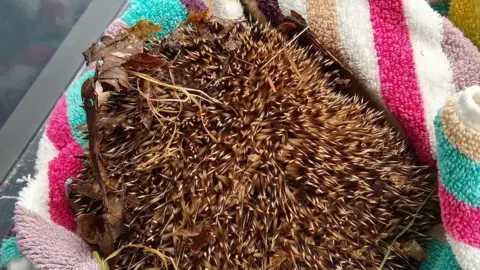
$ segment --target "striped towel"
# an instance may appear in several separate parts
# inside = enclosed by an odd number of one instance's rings
[[[422,265],[422,269],[446,270],[455,269],[480,269],[480,159],[480,104],[480,89],[474,85],[480,85],[480,54],[476,47],[449,21],[438,14],[423,0],[249,0],[250,7],[255,6],[273,23],[279,22],[283,15],[293,10],[302,15],[324,46],[351,69],[364,89],[375,101],[398,121],[414,147],[420,161],[427,165],[438,166],[440,175],[439,188],[444,225],[447,232],[448,243],[439,243],[431,252],[431,259]],[[70,261],[80,267],[95,265],[95,261],[75,234],[75,222],[65,194],[65,182],[81,170],[82,162],[74,157],[83,153],[82,146],[86,143],[75,127],[85,123],[86,118],[81,105],[80,86],[86,79],[94,75],[91,69],[74,81],[59,101],[52,113],[45,133],[40,143],[35,177],[21,193],[15,214],[17,247],[37,269],[66,269],[65,261]],[[147,19],[162,25],[163,29],[159,36],[171,33],[179,23],[185,20],[190,9],[205,10],[207,4],[200,0],[131,0],[127,11],[108,28],[105,35],[115,35],[120,29],[133,25],[140,19]],[[215,0],[214,15],[226,19],[242,18],[244,9],[238,0]]]

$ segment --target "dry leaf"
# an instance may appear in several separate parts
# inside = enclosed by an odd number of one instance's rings
[[[127,61],[123,64],[123,67],[128,68],[132,68],[136,70],[143,69],[147,69],[151,71],[155,70],[161,67],[164,67],[167,63],[165,60],[157,56],[155,56],[145,53],[137,53]]]
[[[229,39],[231,40],[228,40],[225,44],[225,48],[226,46],[227,50],[234,51],[241,45],[241,42],[237,40]]]
[[[431,229],[429,236],[430,235],[436,239],[442,242],[442,243],[446,243],[447,242],[445,230],[443,226],[443,224],[439,224],[435,226]]]
[[[97,121],[98,105],[98,101],[97,96],[94,85],[94,78],[90,78],[86,80],[82,86],[81,93],[83,101],[83,107],[85,111],[87,120],[88,134],[89,144],[89,148],[92,158],[92,163],[94,168],[94,172],[95,178],[101,189],[104,197],[106,193],[104,184],[106,177],[106,173],[101,162],[99,151],[98,128]]]
[[[100,119],[99,119],[98,123],[99,127],[104,129],[107,133],[111,134],[115,129],[117,127],[121,124],[124,119],[122,118],[124,117],[119,117],[115,118],[111,117],[107,118],[105,117]]]
[[[268,267],[268,269],[275,269],[281,266],[283,263],[287,258],[286,256],[273,256]]]
[[[402,253],[409,257],[413,258],[419,261],[426,260],[429,256],[419,244],[416,240],[411,240],[401,246],[400,251]]]
[[[104,206],[108,214],[113,215],[111,216],[117,220],[121,220],[123,217],[123,211],[125,203],[125,199],[124,199],[123,195],[117,195],[112,192],[111,191],[108,195],[107,193],[106,205]],[[116,222],[111,222],[112,224]]]
[[[268,22],[268,20],[263,13],[264,12],[261,12],[259,8],[256,0],[242,0],[242,2],[246,8],[246,11],[249,13],[245,16],[247,17],[251,16],[253,20],[259,23],[263,24]]]
[[[209,18],[209,14],[207,11],[203,11],[201,12],[190,12],[185,23],[187,24],[191,24],[196,28],[200,30],[204,29],[204,25],[203,23]]]
[[[145,39],[149,37],[149,36],[157,33],[161,31],[162,30],[161,26],[158,25],[148,20],[140,20],[132,27],[128,29],[127,32],[136,36],[140,39]]]
[[[76,184],[77,191],[90,198],[97,199],[102,199],[102,195],[101,188],[98,182],[93,182],[93,183],[81,181]]]
[[[133,56],[138,53],[142,53],[143,51],[144,40],[150,36],[160,31],[161,27],[147,20],[141,20],[134,26],[126,31],[123,31],[113,39],[109,38],[102,38],[100,42],[93,44],[83,54],[87,64],[96,61],[102,60],[97,66],[95,79],[102,83],[106,83],[112,86],[118,91],[122,88],[126,88],[129,87],[128,78],[127,74],[122,66],[125,63]]]
[[[203,247],[214,244],[216,239],[215,237],[212,233],[207,231],[203,231],[203,232],[196,236],[192,238],[191,251],[193,255],[195,255],[199,253],[202,249]]]
[[[192,237],[200,235],[201,229],[196,228],[198,229],[179,229],[174,232],[174,235],[178,236],[187,237]]]
[[[94,244],[96,244],[97,240],[97,234],[95,228],[95,223],[96,215],[94,214],[84,214],[86,215],[81,215],[76,219],[77,225],[77,234],[89,243]]]

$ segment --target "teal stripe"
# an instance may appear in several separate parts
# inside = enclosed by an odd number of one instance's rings
[[[81,88],[84,82],[89,78],[94,77],[95,71],[93,70],[89,70],[81,76],[74,81],[67,91],[66,96],[67,107],[68,113],[68,118],[72,133],[76,141],[80,143],[82,146],[87,143],[87,140],[83,139],[85,135],[80,131],[75,128],[86,123],[86,115],[82,107],[83,103],[81,96]]]
[[[122,19],[130,27],[136,24],[137,21],[145,19],[160,25],[162,27],[162,31],[156,37],[161,37],[170,34],[174,31],[178,24],[186,20],[188,14],[187,11],[180,0],[131,0],[129,3],[129,7],[122,17]]]
[[[475,162],[467,157],[451,144],[444,133],[439,113],[435,120],[435,126],[437,142],[438,164],[441,180],[445,188],[458,200],[475,207],[480,207],[480,164]]]
[[[426,251],[430,257],[428,259],[422,262],[420,266],[420,270],[461,270],[461,269],[456,260],[451,248],[448,244],[444,244],[437,240],[433,239],[426,244]]]
[[[7,239],[3,239],[2,244],[0,251],[1,260],[1,264],[4,265],[8,264],[9,262],[14,260],[23,258],[22,254],[19,252],[16,243],[16,237],[12,237]]]
[[[441,15],[441,16],[446,17],[448,16],[449,8],[449,1],[446,2],[434,3],[431,4],[431,7]]]

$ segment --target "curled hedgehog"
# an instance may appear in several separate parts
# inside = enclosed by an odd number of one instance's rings
[[[79,225],[79,234],[106,257],[113,253],[115,258],[110,263],[116,269],[284,269],[375,269],[382,265],[383,269],[409,269],[416,263],[404,249],[424,237],[425,231],[438,222],[431,212],[436,205],[433,193],[434,183],[426,169],[416,165],[414,156],[400,134],[388,124],[383,112],[371,107],[361,97],[344,93],[345,83],[335,62],[325,54],[302,47],[270,26],[238,22],[228,23],[213,20],[194,27],[181,27],[170,37],[160,40],[151,38],[144,42],[143,51],[134,55],[122,66],[128,74],[128,82],[111,91],[97,109],[98,153],[92,156],[92,149],[86,149],[85,165],[72,187],[70,197]],[[95,182],[98,159],[102,164],[103,184]],[[95,237],[112,227],[122,228],[107,236]],[[110,63],[106,57],[103,67]]]

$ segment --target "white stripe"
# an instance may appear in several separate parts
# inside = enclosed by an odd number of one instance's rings
[[[214,10],[213,15],[216,17],[223,19],[239,19],[243,17],[243,8],[239,0],[215,0],[214,3]],[[210,0],[203,0],[206,6],[208,7],[209,5]]]
[[[473,86],[464,90],[460,95],[457,101],[456,108],[457,113],[459,117],[462,122],[480,132],[480,86]]]
[[[480,249],[471,246],[456,240],[447,235],[447,239],[456,258],[458,263],[463,270],[476,270],[480,269]]]
[[[27,185],[19,194],[19,199],[18,203],[25,208],[34,212],[46,219],[50,221],[49,208],[49,191],[48,168],[48,163],[58,155],[58,151],[45,133],[40,139],[35,168],[35,175],[34,180],[30,181]]]
[[[307,19],[307,15],[306,4],[305,0],[278,0],[279,5],[281,10],[284,15],[290,15],[291,11],[292,10],[298,13],[305,19]]]
[[[410,0],[404,0],[404,5],[406,20],[409,29],[411,42],[413,49],[415,66],[423,101],[427,126],[433,158],[436,159],[436,145],[434,123],[435,117],[439,110],[445,103],[449,96],[455,93],[455,87],[453,83],[453,74],[447,57],[443,52],[441,45],[443,37],[442,17],[431,8],[426,1]]]
[[[384,105],[381,99],[380,86],[379,70],[370,15],[368,0],[337,0],[337,21],[339,29],[340,50],[343,57],[343,62],[349,66],[366,89],[379,105]]]
[[[32,264],[28,262],[26,258],[22,257],[24,258],[14,260],[8,263],[7,268],[7,270],[34,270],[34,268]]]

